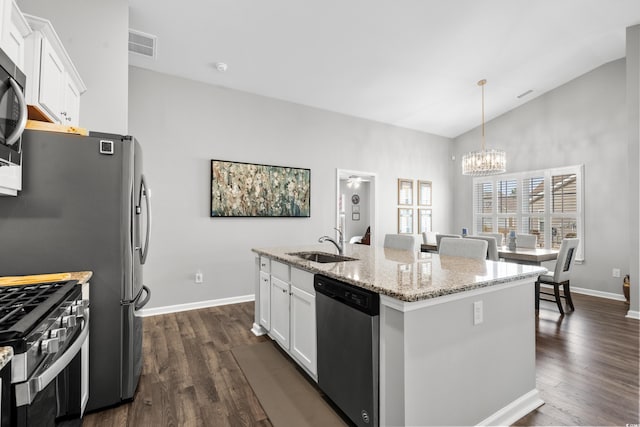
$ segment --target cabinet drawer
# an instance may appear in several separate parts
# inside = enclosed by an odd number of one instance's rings
[[[306,292],[311,295],[315,296],[314,281],[314,274],[307,271],[303,270],[293,267],[291,267],[291,281],[292,285]]]
[[[271,275],[276,277],[285,282],[289,283],[290,279],[290,269],[289,265],[277,261],[271,260]]]
[[[268,273],[270,272],[270,259],[266,257],[262,256],[260,258],[260,271]]]

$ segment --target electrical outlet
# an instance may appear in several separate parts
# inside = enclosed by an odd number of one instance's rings
[[[612,277],[616,278],[620,278],[621,276],[621,270],[618,268],[613,268],[612,271]]]
[[[201,271],[197,271],[195,274],[195,283],[198,284],[199,284],[203,283],[203,274]]]
[[[481,324],[483,321],[483,301],[477,301],[473,303],[474,317],[473,324],[476,325]]]

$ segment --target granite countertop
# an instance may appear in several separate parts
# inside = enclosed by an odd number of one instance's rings
[[[77,280],[79,284],[83,284],[88,282],[94,273],[91,271],[82,271],[80,272],[69,272],[71,276],[69,280]]]
[[[42,283],[53,281],[70,280],[77,280],[79,284],[84,284],[88,282],[92,276],[92,271],[80,271],[78,272],[70,272],[52,273],[23,276],[8,276],[0,277],[0,284],[4,286],[25,285],[29,284]]]
[[[5,346],[7,347],[0,347],[0,369],[4,368],[11,360],[13,356],[13,348],[9,346]]]
[[[407,302],[423,300],[537,276],[547,271],[544,267],[517,264],[509,262],[498,262],[448,256],[441,256],[437,254],[407,251],[363,245],[345,244],[344,255],[358,260],[323,264],[305,260],[289,254],[294,252],[315,251],[334,253],[338,252],[331,243],[308,246],[261,248],[253,248],[254,252],[308,271],[321,274]]]

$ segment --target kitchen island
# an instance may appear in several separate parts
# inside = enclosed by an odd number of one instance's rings
[[[273,337],[274,324],[266,318],[279,319],[281,309],[264,302],[271,297],[265,290],[266,277],[274,277],[279,287],[290,278],[291,294],[303,292],[311,305],[314,295],[308,285],[309,278],[318,273],[380,294],[380,367],[379,371],[380,425],[499,425],[510,424],[542,404],[535,383],[535,334],[534,281],[545,269],[541,267],[444,256],[428,253],[410,252],[359,245],[346,245],[344,255],[356,260],[324,264],[306,260],[291,253],[320,251],[335,253],[333,246],[326,244],[303,247],[252,249],[260,256],[256,294],[256,322],[252,330],[258,334],[268,332]],[[308,345],[304,352],[304,337],[298,337],[299,346],[292,344],[294,360],[308,360],[306,370],[315,379],[313,369],[313,353],[315,346]],[[296,290],[297,286],[306,287],[305,291]],[[314,323],[305,325],[307,332]],[[296,330],[305,330],[297,325]]]

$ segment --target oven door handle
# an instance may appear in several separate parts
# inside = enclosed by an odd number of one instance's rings
[[[6,139],[6,144],[11,147],[19,139],[23,132],[26,126],[28,115],[27,107],[27,103],[21,88],[15,80],[11,77],[9,77],[9,82],[16,95],[18,101],[20,113],[16,126],[13,131]],[[20,152],[21,148],[17,151]]]
[[[81,333],[71,346],[66,349],[60,358],[55,361],[43,372],[39,375],[24,382],[15,385],[16,399],[16,406],[28,405],[32,403],[38,393],[46,388],[52,380],[53,380],[68,366],[73,359],[80,351],[89,334],[89,321],[87,316]]]

